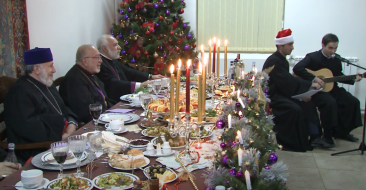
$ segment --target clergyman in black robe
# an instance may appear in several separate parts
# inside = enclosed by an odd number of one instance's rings
[[[31,143],[51,141],[60,141],[67,138],[70,134],[76,130],[76,116],[71,110],[67,108],[52,81],[53,75],[56,71],[53,65],[53,60],[51,52],[49,48],[35,48],[24,52],[25,67],[26,75],[19,78],[6,95],[4,101],[4,119],[7,129],[7,139],[9,143]],[[31,149],[33,150],[15,151],[19,163],[23,164],[28,158],[46,150],[40,149]],[[65,127],[65,120],[70,124]],[[67,132],[63,134],[63,131]]]
[[[65,76],[63,81],[60,86],[59,91],[65,103],[78,117],[80,122],[87,123],[92,120],[89,110],[89,105],[98,103],[102,105],[102,113],[113,105],[109,100],[106,92],[104,89],[104,84],[94,75],[100,71],[100,67],[101,61],[100,55],[97,49],[90,45],[83,45],[78,48],[76,55],[76,64],[69,70]]]
[[[343,88],[338,86],[338,82],[334,82],[334,87],[329,93],[325,92],[319,92],[312,97],[312,100],[319,109],[320,105],[327,104],[333,105],[333,108],[322,111],[320,110],[321,121],[322,125],[325,125],[332,130],[333,136],[350,141],[355,142],[359,140],[350,134],[352,130],[362,125],[360,106],[360,101]],[[305,58],[295,65],[293,69],[294,73],[305,80],[318,82],[322,85],[325,83],[305,70],[308,69],[315,71],[325,68],[330,70],[334,76],[343,76],[342,69],[342,64],[340,60],[332,57],[335,53],[337,49],[339,40],[337,36],[333,34],[326,34],[322,40],[322,50],[307,54]],[[340,81],[340,82],[353,85],[355,80]],[[361,79],[358,75],[357,82]]]
[[[276,133],[277,143],[283,146],[284,150],[299,151],[303,151],[312,150],[308,140],[308,128],[305,124],[307,119],[313,123],[319,123],[316,113],[315,108],[310,105],[305,114],[303,106],[309,106],[305,103],[291,97],[291,96],[303,93],[310,90],[311,87],[320,87],[320,86],[311,82],[295,77],[289,73],[289,64],[285,56],[291,54],[293,47],[293,38],[291,34],[291,29],[278,32],[275,42],[278,50],[266,59],[262,70],[273,67],[273,69],[269,74],[270,77],[269,82],[269,90],[268,94],[270,99],[271,99],[270,106],[273,112],[275,125],[273,129]],[[324,145],[329,149],[329,145]]]
[[[98,39],[97,43],[97,47],[101,54],[102,58],[101,71],[95,75],[104,83],[107,94],[111,99],[115,101],[119,101],[121,96],[126,94],[130,94],[134,92],[137,88],[146,86],[148,83],[143,81],[154,79],[164,78],[160,75],[153,75],[136,70],[121,64],[118,60],[120,54],[121,48],[118,44],[118,42],[113,36],[109,35],[103,35]],[[137,46],[138,42],[135,42]]]

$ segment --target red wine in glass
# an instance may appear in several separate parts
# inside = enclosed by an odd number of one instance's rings
[[[90,108],[90,113],[93,119],[93,120],[97,120],[100,116],[102,109],[97,107],[95,108]]]
[[[67,153],[65,152],[56,152],[58,153],[54,153],[53,156],[55,158],[56,162],[60,164],[65,162],[67,158]]]

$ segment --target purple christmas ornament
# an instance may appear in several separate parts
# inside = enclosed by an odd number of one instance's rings
[[[236,146],[237,144],[236,140],[235,142],[234,140],[232,143],[232,146]]]
[[[168,10],[166,10],[166,14],[169,15],[170,13],[170,11]]]
[[[270,153],[269,160],[266,162],[271,165],[276,163],[278,159],[278,157],[276,153]]]
[[[119,13],[122,15],[124,13],[123,9],[122,11],[121,9]]]
[[[132,34],[135,32],[132,30],[129,32]]]
[[[229,168],[229,173],[233,176],[235,176],[237,172],[235,168],[231,168],[230,170]]]
[[[226,143],[222,142],[221,141],[220,146],[221,148],[225,148],[226,147]]]
[[[135,59],[133,57],[131,60],[131,63],[135,63]]]
[[[264,169],[269,170],[270,168],[270,166],[269,165],[265,165],[264,168]]]
[[[236,108],[241,107],[241,104],[238,102],[236,102],[235,106]]]
[[[155,27],[158,27],[159,25],[159,23],[155,23]]]
[[[184,2],[184,0],[181,0],[181,2]]]
[[[129,7],[128,10],[128,12],[131,12],[132,11]]]
[[[125,45],[128,45],[128,41],[127,42],[126,40]]]
[[[223,124],[225,124],[223,120],[217,120],[216,122],[216,126],[219,130],[220,129],[224,128],[225,125]]]
[[[115,37],[115,36],[112,32],[111,36]]]
[[[184,47],[184,50],[188,50],[189,48],[188,44],[187,46],[186,44]]]
[[[164,53],[163,57],[166,58],[168,56]]]
[[[228,156],[224,156],[222,159],[222,164],[226,165],[229,159]]]
[[[193,36],[189,33],[187,36],[187,39],[191,39],[192,37]]]
[[[155,33],[155,30],[152,30],[152,33]]]
[[[122,49],[121,54],[125,54],[126,52],[127,51],[123,50]]]
[[[183,25],[184,30],[187,26],[187,24],[185,22]]]
[[[126,21],[129,17],[127,14],[125,14],[124,18]]]
[[[161,3],[164,3],[164,0],[160,0]]]
[[[242,178],[243,177],[243,173],[240,169],[236,174],[237,179],[238,178]]]
[[[119,38],[121,39],[122,38],[122,34],[119,34],[118,37]]]
[[[160,6],[158,4],[154,4],[154,8],[156,9]]]

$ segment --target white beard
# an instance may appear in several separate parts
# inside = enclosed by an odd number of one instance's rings
[[[111,59],[117,59],[121,56],[119,56],[120,52],[120,50],[118,50],[114,52],[109,49],[109,47],[107,47],[108,54],[109,54]]]
[[[44,69],[42,65],[40,68],[41,68],[41,72],[39,76],[39,78],[40,82],[47,86],[48,87],[50,87],[53,83],[53,82],[52,78],[50,78],[45,69],[45,67]]]

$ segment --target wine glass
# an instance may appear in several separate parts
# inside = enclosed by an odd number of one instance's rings
[[[152,101],[153,97],[151,94],[146,94],[147,93],[143,94],[139,94],[139,98],[141,105],[144,110],[145,111],[141,114],[144,115],[146,116],[147,112],[147,105]],[[146,119],[147,118],[143,119],[146,120]]]
[[[59,141],[61,142],[56,142],[51,144],[51,148],[52,154],[57,163],[60,165],[60,173],[58,177],[61,178],[62,178],[63,174],[63,164],[66,160],[68,155],[69,150],[69,146],[67,142],[63,141]]]
[[[98,125],[97,127],[98,121],[98,120],[102,111],[102,105],[97,103],[95,104],[91,104],[89,105],[89,109],[91,116],[93,119],[95,127],[95,131],[98,131]]]
[[[77,171],[74,175],[77,177],[81,177],[86,174],[83,172],[81,172],[80,167],[81,162],[80,158],[81,158],[86,148],[86,144],[87,140],[86,136],[80,135],[76,135],[68,137],[68,140],[69,148],[73,154],[76,159],[77,157],[77,161],[76,163],[77,167]]]
[[[159,92],[160,92],[162,86],[162,82],[159,78],[159,80],[154,80],[152,84],[152,86],[153,90],[157,97]]]

